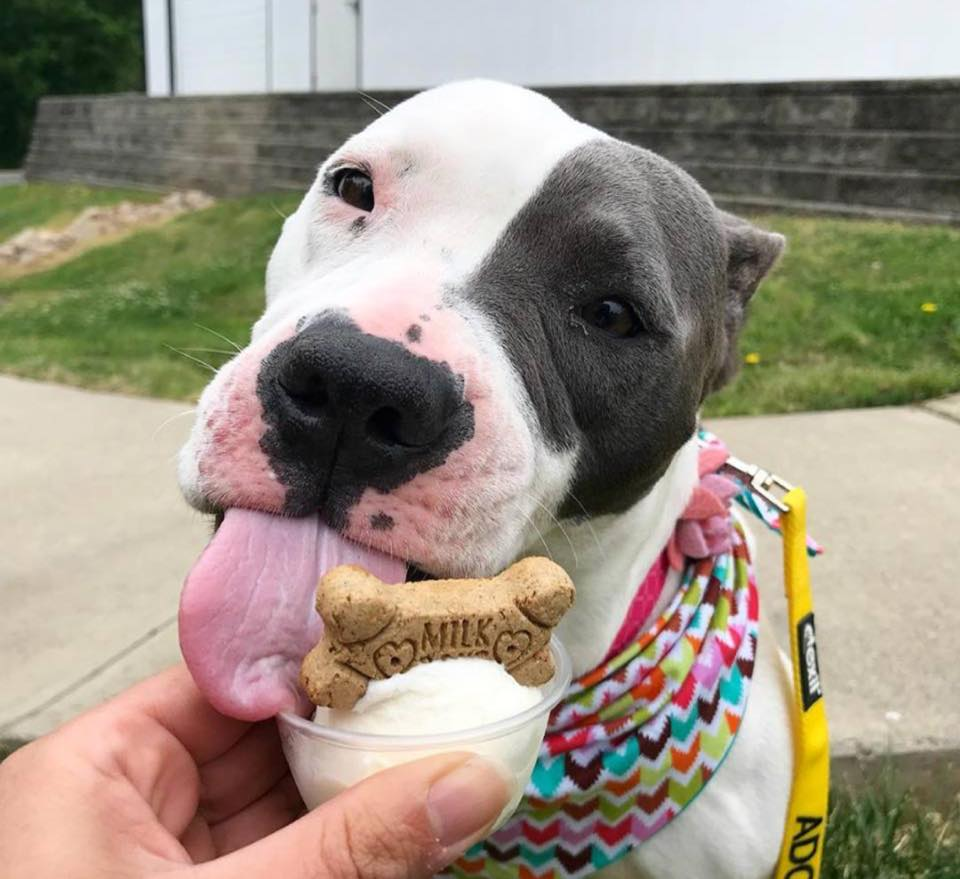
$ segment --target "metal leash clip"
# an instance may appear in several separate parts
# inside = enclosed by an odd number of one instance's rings
[[[725,462],[725,466],[742,474],[749,479],[749,488],[782,513],[789,513],[789,507],[780,498],[773,494],[772,489],[777,488],[786,493],[792,490],[794,486],[781,477],[756,465],[749,464],[731,455]]]

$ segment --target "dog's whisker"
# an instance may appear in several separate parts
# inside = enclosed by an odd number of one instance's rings
[[[383,116],[385,111],[380,109],[362,93],[358,93],[362,102],[372,110],[379,116]]]
[[[573,556],[574,570],[577,570],[579,566],[579,561],[577,552],[573,542],[565,528],[555,514],[538,499],[530,495],[530,498],[550,517],[566,540],[570,547]]]
[[[188,347],[179,349],[183,351],[202,353],[213,353],[226,355],[232,357],[236,352],[224,349],[200,347]]]
[[[394,108],[390,105],[372,95],[365,93],[369,99],[373,101],[378,105],[383,108],[385,112],[388,112]]]
[[[203,360],[173,346],[164,343],[164,347],[207,369],[215,374],[217,372],[217,368]]]
[[[589,529],[598,549],[602,552],[602,547],[595,529],[591,521],[593,517],[589,514],[582,502],[570,491],[568,495],[580,508],[584,514],[584,523]]]
[[[174,414],[166,419],[156,428],[151,436],[151,442],[154,441],[159,434],[163,429],[174,421],[192,414],[196,413],[196,407]]]
[[[271,202],[271,207],[279,216],[285,220],[287,219],[289,215],[285,214],[277,207],[275,203]]]
[[[548,556],[552,561],[554,560],[551,548],[539,528],[536,524],[531,516],[523,510],[519,504],[524,499],[519,497],[513,499],[518,505],[518,512],[533,529],[537,534],[546,551]]]
[[[221,333],[207,326],[194,322],[193,326],[210,333],[232,346],[238,353],[242,351],[241,346]]]
[[[359,95],[369,101],[379,106],[382,110],[381,115],[386,112],[388,112],[393,109],[391,106],[385,103],[374,96],[362,91],[358,91]]]

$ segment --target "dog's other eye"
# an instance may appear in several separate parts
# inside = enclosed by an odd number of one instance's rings
[[[612,336],[623,338],[634,337],[643,330],[643,323],[632,305],[620,298],[613,297],[596,300],[578,308],[577,312],[584,321]]]
[[[374,194],[373,183],[369,175],[360,170],[352,168],[344,168],[334,174],[333,185],[336,195],[342,200],[353,207],[365,212],[371,212],[374,207]]]

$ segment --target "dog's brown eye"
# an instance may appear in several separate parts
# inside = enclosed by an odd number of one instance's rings
[[[372,211],[374,206],[374,193],[372,180],[369,175],[357,169],[347,168],[336,173],[333,182],[335,191],[338,197],[351,206],[366,212]]]
[[[635,310],[630,304],[619,298],[606,298],[596,300],[580,307],[578,311],[579,316],[587,323],[599,329],[612,336],[624,338],[636,336],[643,328],[643,324]]]

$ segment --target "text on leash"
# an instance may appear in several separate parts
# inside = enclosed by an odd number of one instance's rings
[[[823,696],[822,685],[820,680],[813,612],[800,619],[797,625],[797,649],[799,653],[799,659],[800,679],[804,711],[808,710]]]

